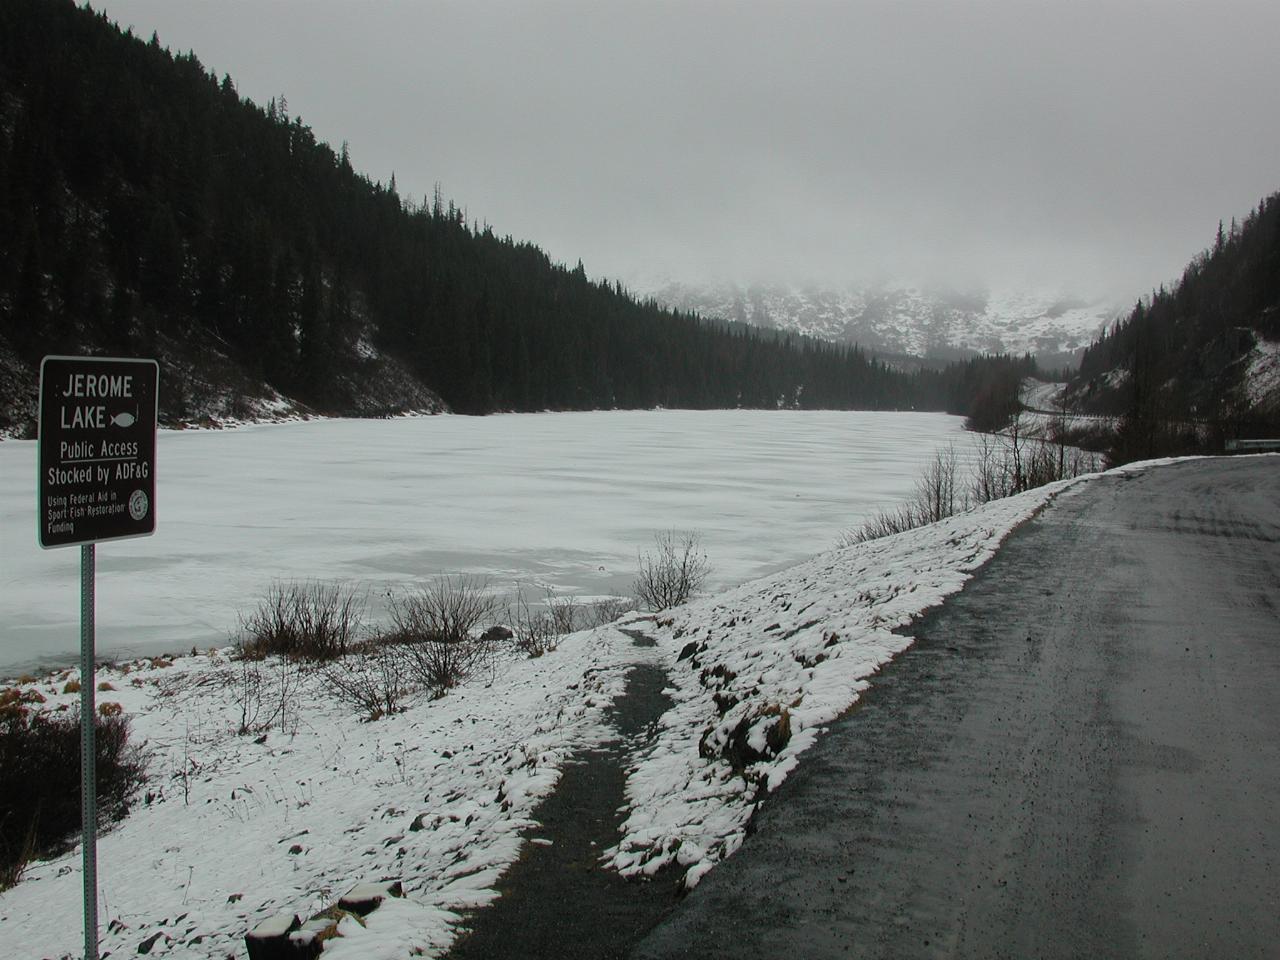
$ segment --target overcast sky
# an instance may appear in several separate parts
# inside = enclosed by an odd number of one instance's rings
[[[1130,300],[1179,274],[1188,259],[1211,242],[1219,219],[1242,215],[1280,185],[1280,3],[1273,0],[987,0],[901,0],[833,2],[650,2],[646,0],[388,3],[347,0],[99,0],[113,19],[234,77],[240,92],[261,104],[283,92],[291,111],[336,148],[346,139],[356,168],[384,182],[394,170],[402,197],[429,194],[436,182],[474,218],[545,248],[556,259],[644,288],[659,280],[814,281],[841,286],[880,279],[1045,286]]]

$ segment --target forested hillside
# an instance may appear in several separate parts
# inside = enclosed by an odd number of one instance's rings
[[[589,280],[583,268],[554,264],[540,248],[468,222],[460,208],[438,196],[414,201],[356,171],[347,152],[321,143],[280,97],[263,108],[239,96],[230,76],[217,77],[191,52],[178,55],[120,30],[104,16],[64,0],[8,0],[0,6],[0,217],[8,228],[0,233],[0,430],[31,421],[38,359],[48,352],[82,352],[158,356],[164,369],[161,419],[172,422],[294,408],[362,415],[447,407],[463,412],[668,406],[968,409],[957,391],[963,372],[897,372],[857,349],[714,323],[635,299],[617,284]]]
[[[1172,291],[1161,287],[1087,350],[1070,394],[1083,409],[1123,416],[1122,457],[1192,449],[1209,437],[1274,435],[1280,427],[1280,196],[1278,192],[1260,202],[1241,224],[1220,225],[1212,247],[1193,259]]]

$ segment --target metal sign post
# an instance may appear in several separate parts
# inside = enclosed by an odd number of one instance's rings
[[[95,543],[81,545],[81,676],[80,697],[81,719],[81,767],[82,839],[85,960],[98,960],[97,877],[96,848],[96,815],[95,684]]]
[[[155,528],[155,457],[158,402],[158,364],[153,360],[113,358],[49,356],[43,359],[40,375],[37,496],[37,535],[41,548],[81,545],[81,781],[85,959],[98,960],[96,829],[95,670],[95,604],[96,542],[152,535]]]

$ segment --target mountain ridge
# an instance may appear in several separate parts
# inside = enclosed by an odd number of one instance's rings
[[[757,284],[664,282],[649,285],[649,295],[672,308],[801,334],[836,343],[854,344],[878,354],[908,355],[927,359],[952,360],[983,354],[1034,354],[1044,367],[1075,366],[1085,350],[1122,312],[1106,299],[1088,299],[1062,294],[999,289],[964,292],[922,284],[886,284],[838,287],[809,284]]]

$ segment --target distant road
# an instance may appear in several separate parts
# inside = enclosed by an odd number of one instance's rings
[[[912,631],[922,639],[883,672],[855,711],[834,726],[764,807],[740,852],[716,869],[632,954],[638,958],[724,958],[1099,957],[1280,958],[1280,457],[1196,461],[1090,483],[1066,495],[1011,537],[980,576]]]

